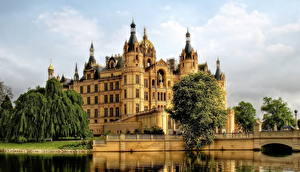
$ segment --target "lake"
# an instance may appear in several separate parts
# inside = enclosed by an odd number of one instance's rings
[[[126,172],[133,171],[161,171],[165,172],[194,171],[238,171],[242,172],[259,171],[300,171],[300,153],[292,153],[294,154],[279,157],[266,155],[260,152],[246,151],[221,151],[199,152],[193,152],[176,151],[172,152],[150,152],[116,153],[105,153],[101,152],[88,155],[58,154],[54,155],[44,154],[22,154],[0,153],[0,171],[6,172],[15,171],[69,171],[93,171],[97,172],[106,171],[122,171]]]

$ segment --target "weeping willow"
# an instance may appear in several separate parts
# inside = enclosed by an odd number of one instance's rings
[[[64,92],[59,82],[55,79],[51,79],[47,81],[46,88],[38,88],[30,90],[19,97],[15,103],[15,107],[9,118],[3,118],[3,123],[7,123],[9,125],[3,135],[7,140],[17,142],[38,141],[42,141],[46,139],[52,139],[57,140],[62,137],[79,137],[84,138],[90,136],[90,132],[88,128],[87,116],[82,107],[82,99],[80,95],[74,91],[69,90]],[[2,117],[0,118],[0,126],[1,124]]]

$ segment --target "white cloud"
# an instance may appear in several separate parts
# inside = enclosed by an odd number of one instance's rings
[[[282,97],[287,99],[288,103],[294,108],[299,107],[300,91],[295,94],[295,85],[300,85],[300,81],[293,76],[300,76],[297,64],[300,64],[300,51],[296,48],[300,46],[295,39],[300,37],[299,21],[278,27],[274,25],[272,21],[266,14],[256,11],[248,11],[245,5],[230,2],[221,7],[219,11],[203,25],[195,25],[190,28],[193,47],[197,50],[201,62],[208,61],[211,69],[215,69],[215,61],[217,57],[221,57],[221,62],[222,68],[226,75],[228,84],[229,105],[232,106],[243,100],[250,101],[255,105],[258,110],[264,96]],[[186,31],[185,26],[176,20],[163,21],[157,31],[156,35],[163,36],[159,39],[165,43],[167,38],[168,46],[173,48],[165,50],[166,46],[159,50],[166,54],[183,47],[184,40],[184,35]],[[281,37],[281,33],[295,34],[289,37]]]
[[[38,15],[37,22],[45,25],[49,31],[60,34],[68,39],[72,43],[76,45],[78,45],[86,47],[86,43],[91,41],[94,40],[100,40],[103,36],[101,29],[100,29],[96,19],[91,19],[87,17],[84,16],[74,9],[65,7],[61,10],[50,13],[49,12]]]

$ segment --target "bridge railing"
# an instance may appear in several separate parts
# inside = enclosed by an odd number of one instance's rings
[[[105,139],[107,141],[121,141],[119,140],[127,141],[125,140],[132,141],[137,141],[154,140],[182,140],[182,136],[176,135],[158,135],[142,134],[138,134],[134,135],[130,134],[126,135],[123,134],[119,135],[107,135]]]
[[[218,134],[214,135],[216,136],[216,139],[221,139],[221,138],[223,139],[228,138],[228,139],[232,138],[236,139],[237,138],[253,138],[253,133],[224,133],[222,134]]]

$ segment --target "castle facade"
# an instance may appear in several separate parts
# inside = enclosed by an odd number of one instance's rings
[[[130,26],[131,30],[129,40],[125,42],[122,55],[118,55],[107,57],[105,67],[97,64],[94,54],[94,50],[93,43],[91,44],[89,58],[87,62],[84,66],[83,77],[79,76],[78,69],[76,64],[74,77],[71,80],[63,76],[59,79],[65,89],[72,89],[81,94],[84,102],[83,109],[88,113],[89,124],[90,128],[96,136],[107,133],[126,133],[141,132],[152,127],[161,127],[166,134],[174,133],[178,128],[176,124],[163,109],[171,106],[173,94],[172,86],[183,77],[189,74],[198,72],[199,71],[210,72],[206,63],[202,64],[198,64],[198,55],[191,45],[190,34],[187,30],[185,47],[181,51],[178,65],[173,58],[166,61],[162,59],[157,60],[155,47],[149,39],[145,29],[143,39],[139,42],[136,36],[136,26],[133,21]],[[225,76],[221,71],[220,66],[220,61],[217,59],[217,68],[215,74],[212,74],[218,81],[221,87],[226,91]],[[234,128],[234,115],[232,111],[229,111],[227,121],[224,129],[228,132],[233,132]],[[54,68],[52,64],[48,68],[48,78],[54,77]]]

